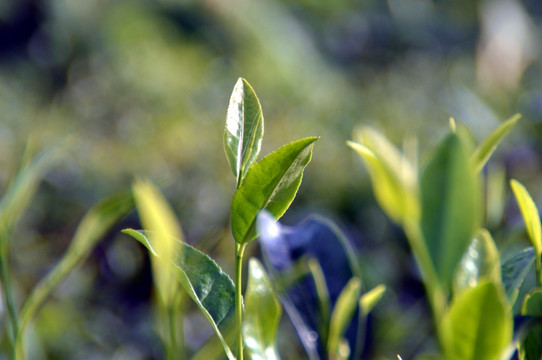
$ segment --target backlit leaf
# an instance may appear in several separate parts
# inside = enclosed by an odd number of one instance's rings
[[[481,282],[475,287],[464,290],[458,297],[453,300],[448,312],[444,316],[440,327],[444,356],[448,360],[498,360],[503,352],[512,340],[513,320],[509,307],[504,296],[497,285],[492,282]]]
[[[511,179],[510,183],[517,202],[522,214],[530,240],[535,250],[536,255],[539,259],[542,254],[542,232],[539,212],[532,198],[526,189],[521,183],[514,179]]]
[[[259,153],[263,136],[264,126],[264,120],[260,103],[253,89],[245,79],[241,78],[237,81],[232,93],[227,113],[226,125],[224,135],[224,146],[226,155],[231,168],[236,178],[239,187],[248,169],[251,165],[256,160]]]
[[[256,238],[256,219],[259,211],[266,209],[277,219],[281,217],[290,205],[294,198],[301,183],[303,171],[311,159],[314,141],[317,141],[317,137],[309,137],[292,142],[269,154],[250,168],[241,186],[236,192],[233,198],[231,208],[231,224],[233,236],[238,243],[247,243]]]
[[[250,355],[251,359],[262,359],[271,360],[280,358],[276,350],[276,337],[281,315],[282,309],[279,301],[275,295],[271,284],[262,266],[256,259],[252,258],[249,262],[249,274],[246,292],[244,297],[245,301],[245,308],[243,324],[243,334],[246,347]]]
[[[501,283],[501,269],[498,250],[490,233],[485,229],[481,229],[473,239],[466,252],[463,256],[456,270],[454,281],[454,295],[458,295],[462,291],[468,288],[475,287],[482,280],[487,280],[492,281],[498,284]]]
[[[386,286],[381,284],[366,293],[360,298],[359,303],[360,307],[364,316],[368,315],[371,310],[376,306],[383,296],[386,290]]]
[[[210,323],[221,342],[225,352],[229,360],[236,359],[222,334],[234,323],[235,303],[234,305],[235,291],[234,284],[227,274],[225,274],[211,258],[185,243],[180,242],[182,249],[180,256],[171,264],[174,275],[200,309]],[[160,256],[156,251],[156,245],[152,235],[148,232],[126,229],[122,232],[133,237],[145,246],[153,256]]]
[[[521,117],[521,114],[516,114],[502,124],[497,128],[478,146],[474,152],[471,157],[471,162],[473,166],[476,171],[481,171],[487,162],[498,145],[503,139],[510,131],[515,125]]]
[[[475,231],[479,228],[480,208],[479,203],[481,199],[478,178],[469,162],[469,158],[461,137],[456,133],[450,133],[440,144],[429,160],[423,172],[421,180],[421,202],[422,206],[421,229],[440,282],[447,287],[451,286],[454,271],[470,243]]]

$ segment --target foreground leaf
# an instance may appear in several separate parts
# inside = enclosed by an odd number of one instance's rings
[[[471,162],[475,170],[479,172],[481,171],[495,150],[498,145],[510,131],[515,125],[521,117],[521,114],[516,114],[502,124],[497,128],[478,146],[474,152],[471,157]]]
[[[200,309],[210,323],[221,342],[228,359],[233,360],[236,359],[222,334],[233,325],[235,306],[234,302],[235,292],[234,284],[227,274],[225,274],[211,258],[185,243],[181,243],[182,250],[179,257],[172,264],[172,269],[177,279]],[[126,229],[122,232],[131,236],[144,245],[153,256],[158,256],[153,238],[148,232]]]
[[[105,233],[133,208],[133,199],[130,193],[124,192],[112,196],[107,199],[102,201],[89,210],[80,223],[70,245],[65,254],[59,262],[34,288],[24,303],[20,313],[20,336],[18,340],[21,341],[25,327],[31,320],[37,311],[58,284],[71,272],[84,261]]]
[[[226,155],[231,168],[237,180],[238,188],[248,169],[251,165],[256,160],[259,153],[263,136],[264,126],[263,128],[264,120],[260,103],[253,89],[245,79],[241,78],[237,81],[232,93],[227,113],[226,125],[224,135],[224,146]]]
[[[282,147],[268,155],[250,168],[241,186],[236,192],[233,198],[231,208],[231,224],[233,236],[238,243],[248,243],[258,236],[255,228],[258,212],[264,209],[268,211],[276,218],[280,218],[290,205],[294,198],[300,185],[304,169],[311,160],[313,144],[318,138],[310,137],[295,141]]]
[[[340,349],[340,345],[343,340],[344,334],[353,316],[359,301],[361,288],[361,281],[357,278],[352,278],[347,284],[341,293],[336,303],[332,313],[329,330],[328,347],[328,352],[331,358],[342,358]]]
[[[244,297],[245,301],[245,310],[243,324],[243,334],[246,347],[250,354],[251,359],[262,359],[271,360],[280,358],[276,350],[276,337],[282,310],[280,303],[275,295],[271,284],[262,266],[256,259],[252,258],[249,262],[249,274],[246,293]]]
[[[533,326],[529,331],[526,336],[520,344],[518,348],[519,352],[519,358],[522,360],[537,360],[542,358],[542,325],[539,323]],[[542,289],[536,289],[525,297],[522,310],[522,315],[539,318],[538,319],[542,319]]]
[[[479,209],[480,192],[478,178],[470,164],[468,154],[461,138],[455,133],[451,133],[443,140],[427,163],[421,179],[421,202],[422,206],[421,229],[440,282],[446,287],[451,287],[453,274],[457,265],[470,243],[475,231],[479,228],[480,208]]]
[[[497,285],[491,282],[482,282],[476,287],[467,289],[454,299],[447,314],[443,318],[440,330],[446,360],[498,360],[503,352],[512,340],[513,320],[506,300]]]
[[[514,179],[511,179],[510,183],[517,202],[523,217],[529,238],[535,250],[536,257],[539,258],[542,254],[542,229],[539,212],[532,198],[526,189],[521,183]]]
[[[515,304],[520,288],[524,280],[532,266],[535,260],[534,249],[531,247],[528,247],[504,262],[501,268],[502,280],[507,296],[511,305]]]
[[[497,284],[501,283],[501,269],[498,250],[490,233],[485,229],[481,229],[474,238],[460,262],[456,271],[454,279],[454,295],[457,295],[465,289],[477,286],[478,283],[483,280],[488,280]]]
[[[398,223],[403,223],[406,219],[419,220],[420,210],[416,172],[412,164],[384,137],[379,133],[369,128],[363,128],[355,133],[355,140],[360,143],[348,142],[346,143],[358,153],[364,162],[369,172],[376,198],[382,208],[392,220]]]

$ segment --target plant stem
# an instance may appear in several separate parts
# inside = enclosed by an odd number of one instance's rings
[[[171,360],[178,358],[182,359],[183,357],[178,354],[177,342],[176,323],[176,311],[172,305],[168,303],[166,313],[167,311],[169,340],[168,359]]]
[[[235,303],[236,317],[237,339],[237,360],[243,360],[243,337],[242,333],[243,311],[242,286],[242,262],[245,244],[236,243],[235,266]]]
[[[535,261],[535,265],[537,277],[537,285],[538,287],[542,287],[542,254],[535,250],[535,255],[536,253]]]
[[[17,313],[14,305],[12,289],[10,281],[8,261],[8,237],[5,230],[1,233],[0,244],[0,280],[2,289],[2,299],[7,309],[9,320],[6,322],[8,326],[8,334],[10,341],[11,352],[14,352],[15,348],[15,339],[17,338],[19,330],[18,323]]]

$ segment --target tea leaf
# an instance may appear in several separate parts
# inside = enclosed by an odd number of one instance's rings
[[[301,182],[304,169],[311,160],[313,144],[317,137],[310,137],[295,141],[280,148],[265,157],[250,168],[241,186],[236,192],[233,198],[231,208],[231,224],[233,236],[238,243],[247,243],[253,240],[257,235],[255,227],[258,212],[264,209],[268,211],[277,219],[281,217],[293,201]]]
[[[359,303],[361,309],[364,316],[368,315],[372,309],[376,306],[383,296],[386,290],[386,286],[381,284],[366,293],[360,298]]]
[[[355,133],[355,140],[360,143],[350,142],[346,143],[360,155],[369,172],[376,198],[382,208],[392,220],[398,223],[402,223],[407,219],[418,221],[420,213],[420,208],[418,196],[418,186],[416,172],[412,164],[381,134],[369,128],[363,128]]]
[[[235,289],[232,280],[218,266],[211,258],[185,243],[180,242],[181,249],[180,256],[171,264],[174,275],[200,309],[210,323],[220,340],[229,360],[236,359],[222,334],[232,325],[234,319],[235,303],[234,305]],[[131,236],[144,245],[153,256],[159,256],[153,236],[149,232],[126,229],[121,232]]]
[[[535,250],[536,257],[540,258],[542,254],[542,232],[539,212],[533,200],[526,189],[521,183],[514,179],[511,179],[510,183],[517,202],[521,211],[526,227],[529,238]]]
[[[482,280],[487,280],[492,281],[497,284],[501,284],[501,269],[498,250],[490,233],[485,229],[481,229],[473,239],[466,252],[463,256],[456,270],[454,281],[454,296],[468,288],[475,287]]]
[[[443,140],[427,163],[421,179],[421,202],[422,206],[421,229],[440,282],[447,287],[451,285],[453,274],[457,265],[467,248],[475,231],[479,228],[480,209],[479,204],[481,198],[477,175],[472,168],[462,138],[456,133],[451,133]]]
[[[35,286],[23,305],[20,315],[20,330],[21,334],[25,327],[55,287],[59,283],[72,271],[85,260],[97,243],[105,233],[133,208],[133,198],[129,192],[123,192],[112,196],[102,201],[89,210],[80,223],[71,243],[65,254],[55,267]]]
[[[245,307],[243,329],[244,341],[252,359],[267,359],[271,360],[280,358],[275,347],[277,332],[282,310],[279,300],[275,296],[272,286],[262,266],[256,259],[252,258],[249,262],[249,274],[246,293],[244,297],[245,301]]]
[[[520,343],[518,347],[519,357],[521,360],[542,359],[542,325],[539,323],[533,326],[526,335],[526,337]],[[542,318],[542,289],[536,289],[525,297],[522,309],[522,315],[540,318]]]
[[[516,114],[502,124],[497,128],[478,146],[474,152],[471,157],[471,163],[475,170],[479,172],[481,171],[487,162],[498,145],[510,131],[515,125],[521,117],[521,114]]]
[[[331,316],[331,317],[327,350],[331,357],[340,357],[339,355],[340,345],[345,332],[357,307],[359,300],[361,288],[361,280],[355,277],[350,280],[342,291],[336,303]]]
[[[509,302],[513,305],[516,301],[518,295],[519,289],[532,266],[535,260],[534,249],[530,247],[523,250],[504,262],[501,268],[502,280]]]
[[[259,153],[263,136],[264,126],[263,128],[264,120],[260,103],[253,89],[245,79],[239,78],[232,92],[227,113],[226,125],[224,135],[224,146],[226,155],[231,168],[237,180],[238,188],[252,163],[256,160]]]
[[[497,360],[512,340],[513,319],[505,299],[497,285],[491,282],[482,282],[475,287],[464,290],[460,295],[453,300],[448,313],[444,315],[441,325],[441,336],[444,353],[447,360]]]

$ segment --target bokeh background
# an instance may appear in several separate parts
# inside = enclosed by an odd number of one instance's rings
[[[383,282],[389,290],[369,321],[367,359],[394,358],[398,352],[406,359],[433,347],[430,317],[419,279],[402,233],[380,211],[372,195],[368,176],[360,161],[346,145],[357,125],[372,125],[401,147],[405,138],[416,138],[421,159],[447,130],[449,116],[468,125],[479,140],[517,111],[524,117],[492,159],[488,170],[523,181],[537,200],[542,197],[540,138],[542,134],[542,3],[538,0],[191,0],[1,0],[0,5],[0,188],[4,189],[29,142],[37,149],[46,149],[69,139],[70,148],[46,178],[16,231],[12,260],[19,300],[59,260],[85,210],[114,191],[129,188],[136,177],[150,178],[161,188],[179,217],[188,241],[217,259],[226,272],[233,274],[233,241],[229,233],[229,207],[235,184],[223,151],[222,137],[229,96],[238,76],[249,80],[262,102],[265,120],[264,154],[297,137],[320,136],[298,196],[283,222],[292,224],[310,211],[333,217],[350,237],[358,251],[367,288]],[[85,265],[64,281],[36,319],[30,332],[31,359],[158,359],[163,356],[160,341],[154,330],[151,274],[147,254],[137,243],[118,232],[122,227],[139,227],[135,212],[101,242]],[[489,225],[503,253],[522,244],[522,224],[505,182],[493,181]],[[186,321],[187,343],[195,350],[211,330],[195,312]],[[279,342],[283,359],[301,358],[286,318]],[[258,256],[258,245],[254,242],[247,251]]]

